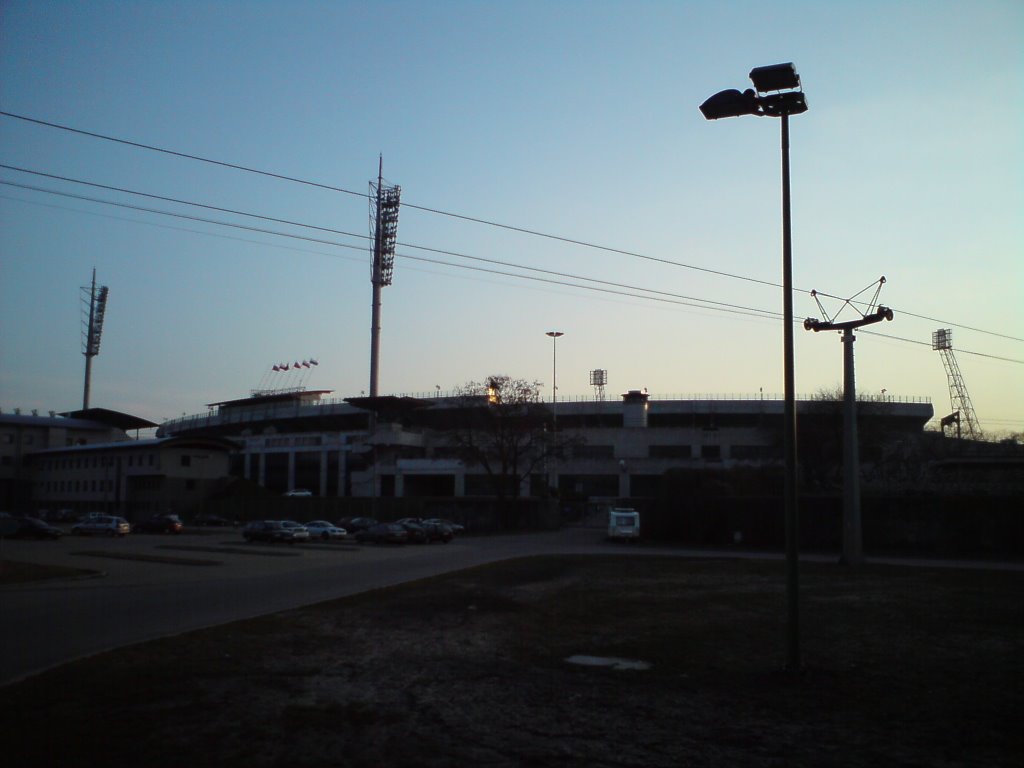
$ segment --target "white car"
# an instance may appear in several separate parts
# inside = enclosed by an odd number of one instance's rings
[[[112,536],[126,536],[130,531],[130,525],[124,518],[104,515],[96,515],[75,524],[71,527],[71,533],[77,535],[98,534]]]
[[[346,538],[348,532],[343,528],[338,527],[328,521],[318,520],[305,523],[304,525],[308,531],[311,538],[319,538],[325,540],[338,540]]]

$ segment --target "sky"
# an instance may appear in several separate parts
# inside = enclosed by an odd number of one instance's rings
[[[664,2],[139,2],[0,0],[0,223],[0,411],[66,411],[82,407],[84,378],[82,289],[96,276],[110,290],[100,352],[93,360],[90,404],[161,422],[266,388],[303,386],[343,398],[369,392],[371,302],[368,192],[379,171],[402,192],[393,284],[383,288],[379,393],[435,395],[497,373],[539,382],[547,399],[555,376],[561,398],[594,397],[590,371],[607,370],[607,397],[643,387],[657,397],[781,397],[783,378],[780,120],[767,116],[705,121],[697,107],[717,90],[748,87],[752,67],[794,62],[810,109],[791,119],[794,318],[825,316],[856,320],[885,276],[878,299],[895,318],[856,332],[857,392],[932,401],[937,419],[953,409],[943,355],[931,348],[933,330],[952,329],[953,359],[987,436],[1024,431],[1024,5],[1017,0],[922,1]],[[844,377],[839,334],[808,332],[796,325],[796,387],[799,397],[838,390]],[[314,360],[299,377],[272,366]]]

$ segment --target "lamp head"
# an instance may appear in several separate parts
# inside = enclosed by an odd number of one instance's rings
[[[762,93],[800,88],[800,79],[792,62],[774,65],[758,67],[751,70],[749,76],[754,85],[757,92]]]
[[[736,89],[728,89],[717,93],[710,97],[700,106],[700,110],[706,119],[710,120],[751,114],[756,115],[763,114],[756,95],[752,89],[748,89],[742,92]]]

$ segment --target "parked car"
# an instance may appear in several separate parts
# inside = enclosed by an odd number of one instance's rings
[[[177,515],[169,514],[156,515],[136,525],[136,530],[149,533],[163,533],[178,534],[182,532],[185,526]]]
[[[288,497],[310,497],[314,495],[310,490],[301,488],[295,488],[297,489],[292,489],[284,493],[283,496]]]
[[[309,532],[301,526],[293,527],[286,526],[283,521],[266,520],[262,521],[252,521],[244,526],[242,532],[243,538],[247,541],[279,542],[294,543],[298,541],[307,541],[309,537]]]
[[[430,542],[437,541],[447,544],[454,538],[454,533],[451,527],[438,521],[430,520],[424,520],[421,524],[425,531]]]
[[[306,535],[304,538],[308,540],[309,536],[308,529],[302,524],[292,520],[282,520],[280,524],[284,527],[292,530],[298,534],[298,538],[303,538],[300,534],[304,531]]]
[[[319,520],[306,523],[305,524],[311,538],[319,538],[325,540],[337,540],[344,539],[348,532],[343,528],[338,527],[327,521]]]
[[[426,529],[414,518],[404,518],[395,522],[400,525],[408,532],[408,541],[411,543],[417,543],[426,544],[429,540]]]
[[[99,518],[111,516],[106,513],[94,511],[80,514],[77,518],[77,522],[84,522],[92,520]]]
[[[453,534],[459,534],[465,531],[465,527],[452,521],[445,519],[431,518],[424,521],[426,523],[434,523],[443,525],[448,527]]]
[[[350,534],[357,533],[362,530],[366,530],[378,524],[378,521],[372,518],[364,517],[349,517],[341,519],[337,524],[339,528],[343,528]]]
[[[95,534],[113,536],[125,536],[130,532],[131,528],[129,523],[124,518],[99,514],[95,516],[90,516],[75,524],[71,528],[71,533],[77,535],[90,535]]]
[[[403,526],[396,523],[379,523],[369,528],[356,532],[356,541],[367,543],[390,543],[403,544],[408,542],[409,538],[409,533]]]
[[[194,526],[213,527],[227,527],[235,524],[226,518],[212,514],[199,514],[194,517],[192,522]]]
[[[40,509],[36,517],[42,520],[50,523],[63,522],[73,522],[77,521],[77,516],[73,509],[62,509],[54,510]]]
[[[6,534],[5,538],[34,539],[58,539],[65,533],[60,529],[36,518],[26,517],[24,518],[10,518],[16,521],[17,527],[12,533]]]

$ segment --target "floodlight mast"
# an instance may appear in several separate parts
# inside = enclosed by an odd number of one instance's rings
[[[377,184],[370,183],[371,225],[374,237],[374,247],[371,279],[372,287],[370,384],[369,392],[371,397],[378,397],[380,336],[381,326],[381,288],[390,285],[392,281],[400,197],[400,186],[385,187],[382,178],[382,154],[379,159],[379,168]]]
[[[746,115],[781,117],[783,261],[784,326],[784,456],[785,468],[784,499],[785,513],[787,620],[786,637],[786,669],[796,672],[800,667],[799,626],[799,557],[798,553],[799,527],[797,496],[797,467],[792,275],[789,140],[789,116],[805,112],[807,108],[799,77],[792,63],[753,68],[749,75],[755,89],[719,91],[699,106],[702,114],[709,120]]]
[[[92,358],[99,354],[106,304],[109,290],[107,286],[100,286],[97,290],[96,281],[96,272],[95,267],[92,272],[92,284],[81,289],[87,295],[88,305],[88,316],[83,341],[83,354],[86,360],[83,395],[83,410],[88,409],[90,400]]]

